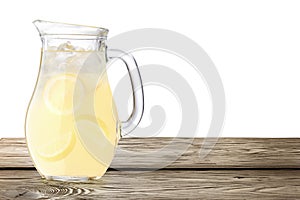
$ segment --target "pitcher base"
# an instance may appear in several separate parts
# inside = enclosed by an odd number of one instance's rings
[[[44,176],[45,179],[50,180],[60,181],[69,182],[86,182],[90,180],[97,180],[101,178],[101,177],[98,176],[94,177],[84,177],[68,176]]]

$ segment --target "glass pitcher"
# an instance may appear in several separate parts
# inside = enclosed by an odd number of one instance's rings
[[[51,22],[37,20],[33,22],[39,32],[42,42],[41,61],[36,85],[27,111],[25,123],[26,140],[29,152],[35,166],[42,177],[48,179],[68,181],[83,181],[91,179],[98,179],[105,173],[113,158],[117,144],[121,136],[133,130],[138,124],[142,116],[144,100],[142,82],[138,67],[133,57],[129,54],[123,53],[116,56],[107,56],[107,50],[106,41],[108,30],[103,28]],[[133,98],[133,110],[128,120],[123,122],[119,120],[106,72],[107,62],[115,58],[119,58],[125,63],[128,70],[132,86]]]

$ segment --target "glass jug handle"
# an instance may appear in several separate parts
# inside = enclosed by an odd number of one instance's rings
[[[120,50],[116,49],[107,49],[107,54],[108,54],[107,58],[109,62],[110,60],[114,59],[118,59],[122,60],[124,64],[125,64],[129,74],[133,96],[133,109],[129,117],[126,121],[121,121],[122,129],[121,133],[122,132],[121,136],[124,136],[128,134],[136,128],[140,122],[143,115],[144,109],[144,94],[142,81],[139,69],[136,61],[134,57],[130,54]]]

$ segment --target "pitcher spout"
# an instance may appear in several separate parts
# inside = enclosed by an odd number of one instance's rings
[[[98,27],[81,25],[71,24],[66,23],[54,22],[39,20],[34,20],[33,23],[37,29],[41,37],[48,36],[46,35],[55,36],[67,35],[74,36],[88,36],[98,38],[106,38],[109,30],[104,28]]]

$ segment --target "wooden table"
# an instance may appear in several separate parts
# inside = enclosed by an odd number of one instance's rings
[[[223,138],[219,139],[213,150],[204,159],[200,159],[198,152],[204,139],[195,139],[184,154],[173,163],[165,168],[157,171],[147,172],[142,172],[137,169],[128,169],[120,171],[111,169],[98,181],[91,181],[87,183],[70,183],[42,180],[34,168],[29,157],[24,139],[13,139],[1,138],[0,143],[0,199],[116,199],[120,198],[125,199],[186,199],[190,198],[197,199],[300,199],[300,138],[281,139],[235,138]],[[158,146],[164,146],[171,138],[128,138],[121,141],[120,146],[129,149],[152,149]],[[126,163],[118,152],[112,165],[126,168]],[[188,139],[178,138],[178,143],[183,143]],[[146,159],[139,162],[147,162]]]

